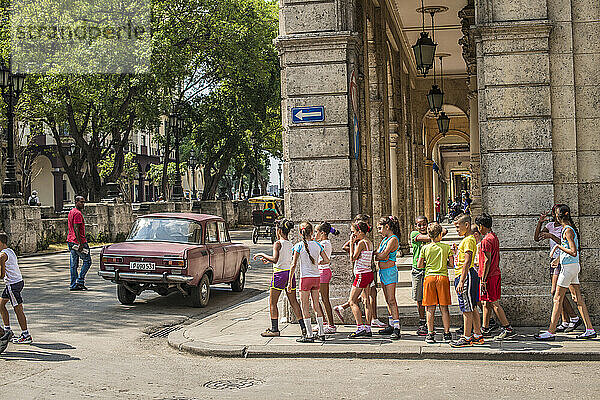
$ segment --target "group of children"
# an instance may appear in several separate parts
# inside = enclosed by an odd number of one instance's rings
[[[265,263],[274,263],[270,294],[271,327],[261,334],[266,337],[279,336],[277,301],[284,290],[300,325],[302,336],[296,341],[306,343],[325,340],[325,335],[336,333],[333,312],[344,322],[342,311],[346,308],[351,308],[357,327],[348,337],[372,337],[371,327],[383,328],[378,333],[394,340],[400,339],[400,320],[396,297],[398,274],[396,263],[401,231],[398,219],[392,216],[382,217],[376,226],[383,240],[376,249],[368,236],[372,229],[369,216],[360,214],[351,223],[351,236],[342,249],[348,253],[353,264],[354,279],[348,301],[344,304],[332,308],[329,298],[329,286],[332,276],[330,265],[333,248],[328,236],[340,234],[326,221],[314,228],[309,222],[302,222],[299,227],[300,242],[293,246],[288,237],[294,226],[293,222],[285,219],[277,222],[278,241],[274,243],[272,256],[262,253],[254,255]],[[442,238],[449,232],[437,222],[429,223],[425,216],[416,217],[415,230],[409,234],[413,252],[412,274],[412,296],[417,305],[419,320],[417,335],[424,336],[427,343],[436,343],[434,320],[436,308],[441,310],[444,331],[443,338],[453,347],[463,347],[483,344],[486,336],[501,340],[514,336],[515,332],[508,320],[500,303],[501,293],[500,248],[498,238],[492,229],[492,217],[484,213],[472,221],[470,214],[460,214],[453,223],[461,239],[460,245],[443,243]],[[536,238],[551,238],[557,243],[553,248],[552,257],[559,259],[562,268],[555,281],[558,288],[555,293],[552,320],[548,330],[535,337],[539,340],[553,340],[556,332],[575,328],[581,323],[564,308],[566,289],[570,289],[587,329],[579,338],[596,337],[579,288],[578,237],[567,206],[554,210],[556,221],[562,228],[556,237],[557,230],[541,229],[541,222],[536,231]],[[463,320],[458,340],[452,341],[448,306],[452,304],[449,267],[455,270],[454,286]],[[381,323],[376,316],[377,275],[383,291],[389,313],[388,324]],[[296,285],[295,272],[300,271],[300,303],[296,297]],[[318,323],[313,332],[310,313],[311,304]],[[359,306],[361,299],[365,307],[366,322]],[[562,313],[563,323],[557,326]],[[496,314],[497,322],[491,317]]]
[[[492,337],[496,324],[491,324],[491,310],[495,313],[501,324],[502,329],[496,337],[498,341],[514,335],[514,330],[508,321],[499,302],[500,296],[499,241],[492,229],[492,219],[487,213],[477,217],[473,226],[471,216],[463,213],[455,219],[454,224],[459,235],[463,238],[458,246],[440,242],[447,231],[437,222],[428,224],[425,216],[418,217],[416,223],[417,230],[410,235],[414,250],[413,287],[414,300],[418,303],[421,318],[417,334],[426,336],[426,343],[435,343],[434,318],[436,307],[440,307],[444,330],[443,339],[453,347],[463,347],[484,344],[484,337]],[[459,308],[463,315],[463,327],[458,331],[462,334],[458,340],[452,342],[452,335],[450,331],[450,317],[448,306],[452,304],[448,268],[454,268],[455,272],[454,286],[458,301]],[[426,308],[426,321],[423,317],[422,308]],[[483,313],[483,322],[479,312],[481,306]]]

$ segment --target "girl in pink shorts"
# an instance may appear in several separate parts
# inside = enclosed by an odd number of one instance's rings
[[[349,302],[357,325],[357,330],[347,337],[354,338],[364,336],[372,336],[370,325],[363,324],[362,313],[358,305],[358,300],[362,292],[370,289],[370,285],[374,278],[374,275],[371,266],[373,258],[373,244],[366,235],[370,230],[369,225],[362,221],[354,222],[351,226],[352,234],[350,242],[350,256],[354,266],[355,279],[350,294]],[[367,309],[371,304],[364,304]]]
[[[290,276],[294,276],[298,263],[300,271],[300,301],[304,323],[306,327],[306,334],[296,340],[301,343],[310,343],[314,342],[314,336],[311,325],[310,306],[311,297],[313,308],[317,316],[317,322],[319,327],[318,334],[318,338],[321,342],[325,340],[324,324],[323,313],[319,304],[320,278],[320,273],[318,263],[321,256],[324,264],[328,264],[330,261],[329,257],[319,242],[312,240],[313,232],[313,226],[308,222],[301,222],[299,229],[299,233],[302,240],[293,247],[293,258]],[[294,291],[291,279],[287,287],[288,292]]]
[[[329,297],[329,284],[332,277],[332,273],[329,262],[325,263],[321,256],[319,261],[320,279],[320,294],[327,320],[327,324],[325,324],[324,329],[326,334],[331,334],[336,333],[336,329],[333,317],[333,312]],[[332,247],[329,237],[329,233],[335,236],[339,235],[339,231],[335,230],[329,222],[323,222],[316,227],[316,234],[315,239],[320,243],[328,257],[331,261]]]

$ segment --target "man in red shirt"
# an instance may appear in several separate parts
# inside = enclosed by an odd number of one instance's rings
[[[508,320],[502,307],[499,303],[501,292],[501,272],[499,266],[500,255],[499,242],[498,238],[492,230],[492,217],[484,212],[482,215],[477,217],[475,221],[481,235],[484,236],[480,244],[479,253],[479,267],[478,274],[481,280],[480,289],[480,297],[483,307],[483,316],[482,331],[485,335],[489,335],[491,330],[489,327],[490,318],[492,310],[495,312],[503,328],[501,333],[495,338],[501,340],[515,335],[514,330]]]
[[[82,212],[84,208],[85,200],[83,196],[75,196],[75,207],[71,209],[68,215],[68,231],[67,242],[70,252],[70,269],[71,277],[70,290],[73,291],[87,290],[84,284],[85,277],[91,265],[90,249],[85,236],[85,227],[84,218]],[[80,257],[82,260],[82,268],[78,274],[79,262]]]

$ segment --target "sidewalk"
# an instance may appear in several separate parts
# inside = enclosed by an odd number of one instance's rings
[[[274,338],[264,338],[259,335],[270,325],[268,305],[268,295],[264,293],[198,322],[183,327],[171,333],[168,338],[169,345],[179,350],[203,356],[228,357],[288,358],[292,357],[329,358],[359,358],[378,359],[383,358],[406,359],[449,359],[531,361],[600,361],[600,340],[578,341],[571,335],[560,335],[555,342],[536,342],[532,336],[539,328],[517,328],[517,335],[513,338],[502,342],[487,338],[485,345],[456,349],[452,348],[446,343],[426,344],[423,337],[416,336],[414,327],[402,327],[402,339],[394,342],[385,337],[380,337],[375,333],[372,338],[348,339],[347,335],[355,328],[351,325],[338,326],[338,333],[327,336],[326,343],[300,344],[295,341],[300,334],[299,324],[279,323],[282,336]],[[442,341],[441,328],[435,340]],[[458,327],[453,326],[452,332]]]

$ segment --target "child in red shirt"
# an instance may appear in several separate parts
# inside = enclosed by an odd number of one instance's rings
[[[500,255],[499,250],[499,241],[497,236],[492,230],[492,217],[484,212],[482,215],[477,217],[475,221],[479,231],[483,238],[480,244],[479,255],[479,269],[478,274],[481,280],[480,291],[480,297],[483,307],[483,322],[482,330],[484,333],[489,332],[489,325],[492,309],[497,316],[503,328],[496,339],[501,340],[509,337],[514,336],[515,332],[508,320],[502,307],[499,303],[501,295],[501,274],[499,266]]]

